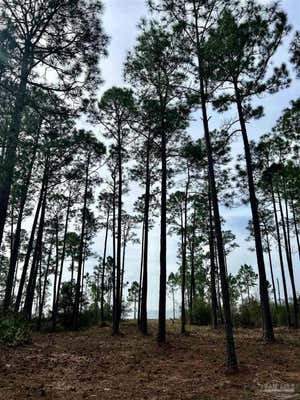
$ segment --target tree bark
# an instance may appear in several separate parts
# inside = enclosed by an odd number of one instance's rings
[[[187,166],[188,174],[185,191],[185,195],[183,211],[183,237],[182,260],[182,283],[181,287],[182,291],[182,295],[181,316],[181,334],[184,334],[186,331],[185,327],[186,321],[185,298],[186,284],[186,277],[187,255],[187,223],[188,201],[188,196],[190,181],[189,167]]]
[[[198,69],[198,75],[200,87],[200,95],[202,115],[203,124],[208,160],[208,171],[214,214],[215,233],[217,242],[218,254],[220,273],[222,293],[224,313],[225,317],[225,327],[227,351],[227,369],[231,372],[237,371],[237,361],[233,332],[231,310],[228,284],[226,274],[223,240],[220,217],[218,196],[216,186],[214,168],[214,163],[209,129],[206,103],[207,103],[203,73],[203,63],[199,33],[198,18],[196,2],[197,1],[193,0],[193,4],[194,18],[196,30],[196,37]]]
[[[294,203],[292,198],[291,203],[291,205],[293,217],[293,221],[294,225],[296,239],[298,251],[299,258],[300,260],[300,243],[298,227],[297,222],[295,208]]]
[[[196,293],[195,282],[195,246],[196,216],[195,209],[193,213],[192,232],[191,255],[191,267],[190,288],[190,323],[193,324],[193,304]]]
[[[37,235],[35,251],[34,252],[31,269],[28,282],[25,300],[24,307],[24,314],[29,321],[32,315],[32,308],[34,297],[38,268],[38,264],[41,257],[42,251],[42,244],[44,229],[45,216],[47,200],[48,176],[46,176],[46,180],[44,193],[39,226]]]
[[[140,329],[141,319],[141,292],[143,276],[143,268],[144,250],[144,222],[143,220],[142,227],[142,235],[141,254],[140,266],[139,285],[139,289],[138,308],[138,326]]]
[[[28,244],[22,272],[17,295],[15,306],[15,312],[18,312],[20,307],[23,291],[26,279],[27,272],[33,246],[36,229],[38,222],[40,211],[42,205],[44,194],[46,187],[46,183],[48,171],[47,160],[43,174],[42,185],[34,219]]]
[[[282,249],[281,245],[281,241],[277,211],[275,196],[272,183],[271,184],[271,195],[272,199],[273,211],[275,222],[277,240],[279,256],[281,270],[283,287],[284,291],[284,296],[285,304],[287,315],[287,319],[288,327],[291,327],[291,317],[289,304],[287,290],[286,280],[284,268]]]
[[[57,319],[58,307],[60,296],[60,291],[62,279],[64,262],[65,258],[66,248],[66,242],[68,230],[69,217],[71,205],[71,191],[69,194],[67,207],[65,225],[63,242],[62,255],[61,253],[60,267],[58,283],[57,288],[57,293],[55,298],[54,296],[53,313],[53,321],[52,330],[55,331],[56,329],[56,323]]]
[[[166,145],[167,141],[166,138],[166,134],[164,130],[162,130],[161,135],[161,166],[162,170],[161,183],[161,205],[160,228],[160,278],[159,301],[159,310],[158,333],[157,338],[159,343],[165,343],[166,337],[166,250],[166,237],[167,233],[166,228],[167,220],[166,222],[167,202],[167,164]]]
[[[25,105],[25,101],[30,63],[30,52],[29,43],[26,43],[25,50],[21,65],[21,69],[19,86],[17,92],[14,108],[12,113],[10,126],[7,133],[6,142],[6,151],[4,160],[2,164],[2,170],[0,182],[0,245],[1,247],[6,218],[10,192],[13,179],[13,175],[17,157],[16,158],[16,153],[21,125],[22,117]]]
[[[81,283],[82,269],[84,253],[84,242],[85,232],[86,218],[87,198],[89,175],[90,157],[90,153],[88,153],[87,158],[85,172],[85,180],[84,197],[84,201],[82,213],[81,235],[79,248],[78,267],[77,280],[76,284],[75,295],[74,309],[73,318],[73,327],[76,331],[79,327],[79,320],[81,292]]]
[[[104,322],[104,289],[105,269],[106,261],[107,243],[108,239],[109,223],[110,209],[108,209],[107,213],[106,228],[104,244],[103,258],[102,262],[101,281],[101,289],[100,308],[100,316],[101,322]]]
[[[120,331],[121,302],[121,264],[122,230],[122,202],[123,180],[122,155],[122,150],[121,133],[119,127],[118,138],[118,205],[117,228],[117,251],[116,276],[115,299],[116,308],[113,321],[113,335],[118,335]]]
[[[276,309],[278,308],[276,292],[274,276],[273,271],[273,266],[271,254],[271,250],[270,246],[269,237],[267,232],[266,230],[266,235],[267,249],[269,261],[271,275],[273,291],[274,299],[274,301]]]
[[[288,236],[287,238],[286,226],[284,218],[283,208],[281,202],[281,197],[278,189],[277,193],[279,206],[279,207],[281,218],[282,227],[284,239],[286,259],[291,283],[293,299],[294,322],[294,326],[297,330],[298,326],[298,303],[296,290],[295,283],[293,267],[291,255],[289,249]]]
[[[216,278],[215,273],[216,269],[215,262],[214,239],[214,235],[213,218],[210,189],[209,190],[209,241],[210,263],[210,284],[211,292],[212,314],[212,326],[214,329],[217,328],[218,324],[217,312],[218,308],[216,288]]]
[[[55,240],[56,256],[55,267],[54,276],[53,291],[52,312],[52,331],[55,332],[56,328],[56,308],[57,288],[58,271],[59,267],[59,222],[58,215],[56,215],[55,232]]]
[[[274,336],[272,320],[269,302],[268,286],[264,261],[262,242],[258,209],[258,203],[255,191],[255,186],[253,176],[253,168],[250,148],[242,104],[240,93],[237,82],[234,82],[235,95],[241,130],[244,144],[244,148],[247,172],[249,193],[252,216],[252,220],[255,240],[257,262],[259,274],[260,288],[260,296],[262,309],[264,330],[263,334],[264,338],[267,342],[272,342],[275,340]]]
[[[145,197],[144,220],[143,227],[144,225],[143,250],[143,265],[141,302],[141,306],[140,325],[141,331],[145,336],[148,332],[147,319],[147,304],[148,282],[148,248],[149,226],[149,219],[150,197],[150,143],[148,137],[146,145],[146,174]]]
[[[41,299],[39,310],[39,314],[37,326],[37,327],[38,332],[41,328],[41,321],[42,319],[43,309],[45,301],[47,284],[48,276],[51,262],[51,258],[53,245],[53,238],[52,236],[50,243],[50,248],[49,250],[47,264],[45,274]]]
[[[21,228],[23,219],[23,215],[27,197],[28,190],[30,183],[32,172],[33,166],[35,161],[36,153],[36,149],[38,141],[38,135],[34,146],[33,155],[29,166],[27,175],[23,184],[20,197],[20,205],[18,218],[13,243],[10,261],[9,267],[9,271],[7,276],[6,287],[4,302],[3,306],[4,310],[8,310],[11,305],[11,297],[12,293],[13,279],[15,275],[17,261],[18,259],[21,237]]]

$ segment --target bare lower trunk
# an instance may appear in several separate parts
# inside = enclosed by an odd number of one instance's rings
[[[166,218],[167,206],[166,202],[167,198],[167,168],[166,145],[166,136],[164,130],[161,133],[161,166],[162,170],[161,185],[161,205],[160,228],[160,278],[159,301],[159,313],[158,330],[158,334],[157,338],[159,343],[164,343],[166,339],[166,233],[166,225],[167,223]]]
[[[263,324],[264,329],[263,334],[265,340],[269,342],[274,341],[274,336],[272,320],[269,302],[268,286],[264,261],[260,226],[260,222],[258,210],[258,203],[255,191],[255,188],[253,176],[253,168],[249,143],[241,98],[237,82],[234,82],[235,96],[240,123],[244,146],[248,182],[249,194],[252,216],[252,220],[255,242],[257,262],[259,274],[260,290],[260,297],[262,310]]]

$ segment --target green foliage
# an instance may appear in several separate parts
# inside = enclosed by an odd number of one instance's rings
[[[201,299],[200,298],[196,298],[193,303],[192,320],[194,324],[201,325],[209,325],[211,322],[211,318],[212,312],[210,304],[209,304],[205,302]]]
[[[234,324],[237,326],[245,328],[257,328],[261,327],[261,319],[262,321],[261,312],[261,308],[260,303],[256,300],[251,300],[250,302],[243,304],[240,305],[237,312],[234,315]]]
[[[298,31],[297,31],[293,40],[290,46],[291,57],[291,61],[294,65],[297,73],[297,77],[300,78],[300,32]]]
[[[275,304],[271,304],[271,308],[272,318],[274,325],[275,326],[287,326],[287,315],[286,308],[284,304],[278,304],[277,308],[276,309]],[[290,303],[290,308],[292,311],[292,306]]]
[[[250,292],[251,288],[255,287],[258,278],[258,274],[256,273],[255,272],[253,267],[249,265],[245,264],[240,266],[240,268],[236,277],[237,281],[237,284],[240,291],[240,295],[246,294],[248,298],[248,302],[250,302]]]
[[[31,342],[31,333],[29,325],[21,316],[12,314],[8,314],[0,316],[0,342],[10,346],[15,346],[25,344]]]

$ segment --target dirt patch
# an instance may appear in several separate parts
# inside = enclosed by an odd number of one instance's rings
[[[151,334],[145,337],[140,334],[133,323],[124,323],[121,328],[124,335],[112,338],[110,327],[96,327],[86,331],[34,336],[33,344],[13,349],[0,347],[0,400],[43,399],[62,399],[67,400],[88,399],[171,400],[210,400],[289,399],[300,399],[300,343],[300,334],[281,329],[275,332],[279,339],[276,344],[266,345],[261,340],[261,332],[256,330],[237,330],[236,341],[240,370],[236,375],[225,375],[225,352],[223,330],[213,331],[208,328],[192,327],[189,335],[181,336],[177,326],[169,325],[168,344],[159,347],[155,339],[156,325],[153,321],[150,325]]]

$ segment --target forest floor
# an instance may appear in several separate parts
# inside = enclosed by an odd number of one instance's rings
[[[261,340],[261,330],[236,330],[236,344],[240,367],[238,373],[233,375],[225,375],[225,351],[223,330],[213,331],[209,328],[189,326],[190,333],[184,336],[178,333],[179,327],[168,322],[168,343],[162,347],[155,342],[156,321],[149,324],[151,333],[148,337],[141,336],[132,322],[122,323],[122,336],[112,337],[110,327],[95,327],[84,331],[50,334],[34,334],[32,344],[15,348],[0,347],[0,399],[7,400],[40,399],[61,399],[68,400],[87,399],[106,400],[111,399],[146,400],[201,400],[300,399],[300,334],[283,329],[276,330],[277,342],[271,345],[264,344]]]

